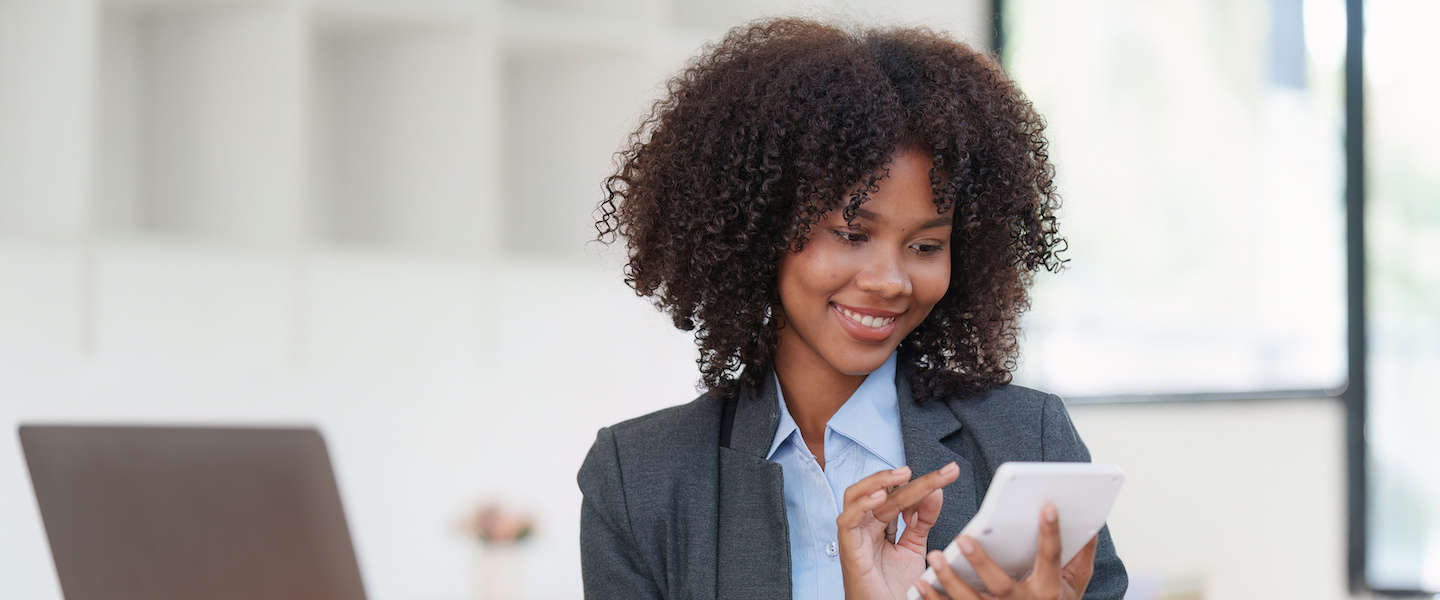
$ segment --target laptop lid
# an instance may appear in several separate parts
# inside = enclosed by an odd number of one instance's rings
[[[324,440],[314,429],[69,426],[20,426],[19,434],[62,589],[66,600],[228,600],[287,599],[364,600],[363,587]]]

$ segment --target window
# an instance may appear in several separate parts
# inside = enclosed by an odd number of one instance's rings
[[[1060,231],[1070,241],[1065,272],[1038,276],[1018,381],[1071,397],[1284,393],[1316,397],[1342,388],[1346,379],[1344,200],[1344,7],[1338,0],[1217,3],[1206,0],[1071,2],[1063,0],[1006,0],[1003,14],[1006,67],[1045,118],[1063,204]]]

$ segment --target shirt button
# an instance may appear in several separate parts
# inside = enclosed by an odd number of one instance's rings
[[[838,556],[838,545],[836,541],[832,541],[827,543],[825,547],[826,554],[832,557]]]

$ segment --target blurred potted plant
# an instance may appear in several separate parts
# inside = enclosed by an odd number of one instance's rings
[[[482,503],[462,525],[464,531],[479,542],[476,563],[475,600],[517,600],[520,596],[520,546],[534,532],[534,518],[528,513],[498,500],[491,500]]]

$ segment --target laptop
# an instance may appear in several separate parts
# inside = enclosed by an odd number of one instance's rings
[[[25,425],[18,431],[65,600],[365,600],[362,582],[324,441],[315,429],[76,426]]]

